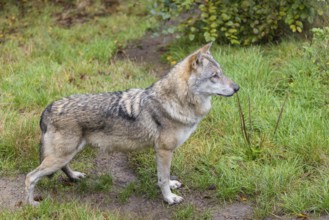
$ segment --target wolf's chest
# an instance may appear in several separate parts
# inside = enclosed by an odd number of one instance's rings
[[[184,127],[176,130],[175,132],[177,147],[181,146],[191,135],[195,130],[197,126],[197,124],[193,125],[195,126],[189,127]]]

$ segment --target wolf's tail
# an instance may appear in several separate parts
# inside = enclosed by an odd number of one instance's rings
[[[40,165],[44,159],[45,155],[44,157],[44,135],[46,134],[47,130],[47,123],[49,115],[50,111],[51,113],[52,104],[51,104],[47,106],[47,107],[42,113],[40,121],[41,137],[40,143],[39,146],[39,157]],[[51,174],[46,177],[50,178],[55,174]]]
[[[44,157],[44,136],[47,131],[47,125],[45,121],[45,120],[47,113],[49,105],[42,113],[40,121],[41,137],[40,143],[39,146],[39,157],[40,163],[43,161]]]

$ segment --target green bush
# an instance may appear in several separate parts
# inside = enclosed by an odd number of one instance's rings
[[[312,43],[305,43],[304,47],[306,54],[311,60],[314,64],[315,63],[318,68],[320,74],[322,74],[325,78],[328,77],[329,73],[329,27],[325,27],[321,28],[314,28],[310,30],[313,34],[313,38],[311,42]],[[323,81],[324,83],[329,81],[325,80],[327,81]]]
[[[313,21],[316,14],[323,15],[327,11],[326,0],[309,1],[307,0],[281,0],[277,1],[265,0],[173,0],[152,0],[152,6],[151,13],[157,16],[162,20],[167,20],[171,18],[177,18],[178,24],[175,28],[169,28],[169,32],[177,31],[187,36],[190,40],[203,39],[208,42],[211,41],[216,41],[224,43],[248,45],[253,43],[266,42],[281,36],[285,29],[291,30],[293,32],[302,32],[305,24]]]

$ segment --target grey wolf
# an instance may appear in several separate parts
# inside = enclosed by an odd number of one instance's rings
[[[60,169],[72,180],[77,180],[85,177],[85,174],[71,169],[69,163],[77,153],[83,149],[87,143],[110,151],[128,151],[151,147],[155,148],[157,168],[158,183],[165,201],[169,204],[180,203],[184,198],[173,193],[171,189],[179,188],[182,184],[176,180],[170,180],[170,168],[174,150],[185,142],[195,130],[199,122],[204,118],[211,108],[211,96],[217,95],[229,97],[239,90],[239,86],[225,76],[221,68],[209,51],[211,44],[207,44],[191,54],[176,65],[164,76],[146,89],[131,89],[124,91],[91,94],[73,95],[54,102],[46,107],[41,116],[40,125],[41,131],[40,158],[41,164],[35,169],[27,174],[25,182],[28,202],[33,205],[37,205],[38,201],[34,201],[33,192],[36,184],[41,177],[51,175]]]

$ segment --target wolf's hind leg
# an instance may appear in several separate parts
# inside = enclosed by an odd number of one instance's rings
[[[57,158],[53,156],[49,156],[45,157],[41,164],[34,170],[27,174],[25,181],[25,187],[27,195],[27,202],[35,206],[39,204],[39,202],[35,201],[33,195],[34,190],[35,186],[40,179],[41,178],[48,175],[52,174],[58,170],[66,164],[71,158]]]
[[[71,181],[76,181],[80,179],[85,178],[86,174],[84,173],[83,173],[76,171],[72,170],[69,166],[70,165],[67,165],[63,167],[62,170],[68,177]]]
[[[40,165],[34,170],[27,174],[25,182],[28,203],[34,205],[38,205],[38,202],[34,200],[33,194],[35,186],[39,180],[41,178],[52,174],[64,167],[67,167],[67,165],[77,153],[82,149],[85,144],[85,141],[81,139],[78,135],[74,136],[66,136],[61,133],[53,133],[49,132],[48,134],[46,133],[43,137],[43,143],[42,148],[44,157]],[[79,172],[73,171],[69,168],[64,168],[65,171],[73,177],[81,175]]]
[[[67,163],[63,168],[62,166],[62,171],[66,174],[71,181],[76,181],[85,177],[86,175],[86,174],[76,171],[72,170]],[[82,139],[76,149],[72,154],[72,158],[80,151],[83,149],[86,144],[86,141],[83,139]]]

